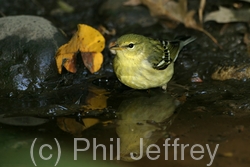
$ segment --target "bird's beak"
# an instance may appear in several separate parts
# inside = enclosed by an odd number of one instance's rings
[[[113,51],[117,50],[121,50],[123,48],[121,47],[116,43],[115,43],[108,48],[111,50],[115,50]]]
[[[112,54],[116,54],[118,50],[122,50],[123,48],[119,46],[116,42],[112,42],[114,43],[110,43],[109,47],[110,46],[109,48]]]

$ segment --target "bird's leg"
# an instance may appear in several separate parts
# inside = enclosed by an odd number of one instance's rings
[[[167,92],[167,84],[166,84],[162,86],[162,88],[164,93]]]
[[[150,89],[147,89],[147,93],[150,94]]]

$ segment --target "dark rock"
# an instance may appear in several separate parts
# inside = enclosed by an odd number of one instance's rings
[[[136,29],[140,29],[142,28],[149,27],[156,24],[158,20],[150,14],[150,13],[146,6],[141,5],[137,6],[128,6],[124,5],[125,0],[115,1],[117,0],[108,0],[103,3],[99,10],[100,15],[104,18],[104,22],[108,25],[112,25],[117,28],[117,32],[124,31],[128,31],[135,30],[133,31],[135,34]]]
[[[67,42],[67,40],[65,36],[47,20],[43,18],[35,16],[27,16],[24,15],[20,16],[13,16],[0,18],[0,79],[0,90],[7,90],[11,91],[15,90],[26,91],[31,91],[33,92],[39,90],[47,89],[48,85],[55,83],[59,76],[57,72],[55,61],[54,57],[57,50],[61,45]]]

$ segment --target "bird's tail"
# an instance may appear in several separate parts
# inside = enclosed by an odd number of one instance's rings
[[[170,44],[171,47],[170,47],[173,51],[174,55],[173,53],[173,57],[171,57],[174,63],[177,58],[179,54],[179,53],[184,46],[192,42],[197,38],[193,36],[179,36],[175,38],[174,41],[171,41]]]
[[[186,37],[186,39],[178,39],[180,40],[182,45],[184,46],[194,41],[195,39],[196,41],[196,37],[192,36],[190,37]]]

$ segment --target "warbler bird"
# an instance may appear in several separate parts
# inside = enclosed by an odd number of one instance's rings
[[[147,37],[141,35],[133,34],[127,34],[120,37],[110,49],[116,55],[113,62],[114,71],[118,79],[124,84],[134,89],[147,89],[157,87],[162,87],[165,91],[167,88],[167,84],[172,77],[174,72],[174,63],[177,58],[179,53],[184,46],[195,40],[195,37],[191,37],[183,39],[176,39],[172,41],[162,40],[157,40]]]

